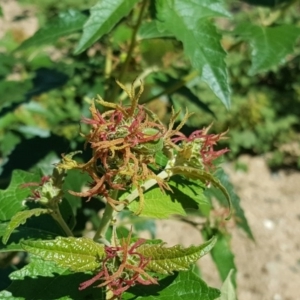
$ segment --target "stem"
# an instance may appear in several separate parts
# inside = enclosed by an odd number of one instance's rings
[[[73,234],[69,227],[63,218],[57,205],[56,204],[54,208],[51,209],[53,210],[51,214],[51,215],[55,221],[59,224],[66,234],[68,236],[73,236]]]
[[[99,227],[97,230],[93,239],[94,241],[98,241],[100,240],[105,244],[109,244],[105,237],[106,233],[114,218],[115,218],[114,209],[111,205],[107,203],[101,220]],[[117,198],[118,192],[116,189],[113,193],[112,197],[115,199]]]
[[[144,100],[145,101],[140,101],[142,105],[143,104],[149,102],[162,96],[163,95],[169,95],[173,93],[177,90],[179,89],[187,83],[198,76],[199,75],[198,71],[195,70],[178,81],[174,84],[157,95],[156,95]]]
[[[134,48],[135,47],[136,39],[137,32],[141,23],[144,11],[146,7],[147,1],[148,0],[144,0],[142,3],[142,5],[137,22],[133,29],[133,31],[129,48],[126,58],[124,63],[119,77],[119,81],[122,82],[124,76],[127,70],[129,63],[131,59]]]
[[[136,38],[137,32],[142,21],[143,14],[146,7],[147,1],[148,0],[143,0],[142,5],[138,18],[137,22],[134,27],[133,30],[131,38],[130,44],[125,61],[120,72],[120,74],[118,80],[120,82],[122,82],[128,68],[128,66],[132,56],[136,41]],[[115,98],[119,87],[116,85],[112,93],[112,94],[111,98],[113,102]]]
[[[132,193],[127,196],[125,200],[123,200],[124,204],[120,204],[116,207],[117,211],[114,212],[114,215],[119,211],[123,210],[124,208],[136,199],[139,195],[139,193],[137,189],[136,189],[132,191]],[[142,185],[141,184],[141,188],[145,191],[149,189],[156,184],[157,184],[157,181],[155,179],[151,179],[147,181]],[[165,170],[158,174],[157,176],[161,178],[161,179],[165,179],[171,176],[170,171],[167,171],[165,168]]]

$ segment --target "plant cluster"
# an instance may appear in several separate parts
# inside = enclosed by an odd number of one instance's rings
[[[0,155],[1,188],[0,193],[0,251],[9,254],[3,259],[7,274],[6,280],[0,283],[2,299],[95,299],[172,298],[179,295],[188,299],[222,299],[229,293],[234,300],[235,275],[230,269],[236,269],[230,243],[227,219],[232,215],[230,222],[242,228],[251,240],[252,234],[237,196],[226,174],[219,166],[223,153],[233,157],[246,150],[256,154],[269,151],[297,136],[299,99],[298,66],[299,8],[294,0],[229,2],[218,0],[157,0],[41,1],[19,0],[25,13],[14,16],[14,23],[36,14],[40,26],[34,35],[26,39],[24,29],[9,29],[0,41]],[[184,248],[178,245],[169,247],[155,237],[155,219],[176,218],[197,228],[204,241],[201,245]],[[193,264],[208,251],[212,256],[224,285],[221,290],[207,286]],[[138,237],[141,230],[148,230],[153,239],[143,240]],[[0,15],[7,16],[4,3]],[[65,290],[56,290],[57,282]],[[14,257],[20,264],[12,263]]]

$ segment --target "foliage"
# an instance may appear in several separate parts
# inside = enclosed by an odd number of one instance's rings
[[[293,1],[264,1],[265,8],[256,8],[256,1],[245,1],[255,6],[239,2],[226,4],[219,0],[163,0],[41,1],[23,0],[19,3],[37,13],[40,27],[34,35],[24,40],[24,33],[14,29],[8,30],[0,42],[0,108],[0,139],[1,167],[0,214],[1,252],[26,251],[29,258],[24,267],[24,260],[15,272],[9,271],[11,284],[2,286],[1,299],[171,299],[235,299],[235,267],[226,220],[230,219],[254,239],[238,197],[223,170],[219,168],[219,157],[228,152],[223,143],[228,135],[229,155],[233,156],[245,150],[261,153],[272,150],[279,144],[289,141],[299,127],[297,116],[299,112],[299,83],[287,80],[298,77],[299,50],[297,44],[300,28],[295,21],[299,12]],[[185,248],[179,245],[170,247],[159,240],[138,238],[138,231],[146,228],[155,236],[155,219],[176,217],[185,221],[191,211],[204,220],[199,231],[204,240],[202,244]],[[190,266],[210,251],[224,284],[221,290],[208,286]],[[209,133],[211,120],[215,120],[216,134]],[[289,100],[284,104],[277,91]],[[85,228],[87,221],[92,227],[92,231]],[[123,227],[124,222],[129,222],[132,227]],[[99,209],[105,210],[99,219]],[[0,17],[7,12],[3,8]],[[58,284],[65,289],[56,289]]]

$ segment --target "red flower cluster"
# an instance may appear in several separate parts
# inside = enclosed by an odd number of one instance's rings
[[[192,152],[195,150],[200,154],[199,158],[200,158],[203,166],[207,169],[213,168],[214,166],[212,162],[217,158],[229,151],[230,150],[226,148],[216,151],[214,147],[220,139],[224,139],[227,132],[224,132],[220,134],[207,134],[211,126],[201,130],[197,130],[192,133],[187,137],[183,133],[179,132],[175,133],[176,137],[172,137],[171,140],[174,144],[175,143],[181,142],[181,151],[186,153],[185,154],[189,160],[189,156],[196,155]]]
[[[93,196],[100,195],[104,196],[108,203],[114,207],[120,203],[118,200],[112,198],[110,191],[115,190],[124,190],[128,186],[135,187],[139,190],[140,204],[140,212],[143,204],[143,192],[141,188],[142,183],[151,178],[156,179],[161,188],[168,188],[167,184],[158,178],[153,171],[148,168],[148,165],[155,162],[152,148],[149,146],[163,147],[163,136],[165,132],[165,127],[157,120],[153,114],[144,107],[138,104],[138,100],[142,92],[142,88],[136,96],[133,90],[127,92],[131,101],[131,105],[126,107],[122,105],[106,102],[100,98],[97,101],[104,107],[109,108],[113,108],[101,114],[96,108],[93,102],[90,108],[92,118],[83,118],[83,122],[91,126],[90,132],[84,136],[86,140],[86,144],[89,144],[93,151],[93,155],[89,162],[83,165],[78,165],[77,168],[81,169],[89,174],[92,179],[91,188],[85,192],[78,192],[70,191],[73,195],[90,198]]]

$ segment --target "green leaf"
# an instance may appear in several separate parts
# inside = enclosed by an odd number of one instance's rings
[[[54,277],[54,273],[59,274],[65,274],[69,273],[66,268],[61,268],[56,265],[52,262],[43,260],[39,257],[33,256],[31,255],[30,259],[30,263],[21,269],[13,272],[8,276],[12,280],[21,280],[26,278],[24,277],[38,278],[38,276],[50,277]]]
[[[158,30],[156,21],[149,21],[151,22],[146,22],[142,24],[139,28],[137,35],[137,39],[138,41],[140,40],[157,38],[166,37],[171,37],[174,35],[167,31],[162,31]]]
[[[230,179],[223,169],[219,168],[214,175],[215,175],[216,179],[217,177],[221,183],[226,189],[231,198],[232,204],[234,211],[235,221],[239,227],[241,227],[246,233],[250,239],[254,240],[254,236],[253,235],[250,227],[246,218],[243,210],[240,204],[240,200],[239,196],[235,193],[234,188],[230,181]],[[224,205],[224,199],[221,192],[216,188],[210,188],[205,191],[205,193],[211,196],[214,196],[220,203]]]
[[[6,289],[8,291],[15,297],[10,299],[19,299],[17,297],[22,297],[21,299],[33,300],[50,299],[69,299],[73,300],[78,299],[105,300],[105,294],[103,290],[99,288],[91,289],[87,289],[80,291],[78,290],[80,283],[84,282],[91,278],[91,274],[77,273],[72,273],[71,275],[69,271],[65,272],[57,269],[53,276],[51,277],[38,276],[37,278],[32,278],[27,276],[22,280],[14,280],[12,284]]]
[[[60,13],[59,17],[54,20],[50,22],[44,27],[40,29],[31,37],[23,42],[16,50],[23,50],[33,46],[34,47],[38,47],[41,45],[54,43],[59,38],[70,34],[77,31],[81,30],[84,24],[87,19],[86,15],[79,11],[73,10],[71,9],[66,12]]]
[[[25,300],[25,298],[21,297],[14,297],[11,292],[7,291],[1,291],[0,294],[1,299],[6,300]]]
[[[19,170],[14,170],[12,176],[10,184],[6,190],[0,190],[0,208],[1,206],[0,215],[0,221],[5,221],[9,220],[18,212],[24,210],[25,206],[23,206],[22,201],[26,199],[30,193],[30,188],[22,188],[21,185],[27,182],[40,182],[40,176],[23,171]]]
[[[5,245],[6,244],[10,236],[15,229],[20,226],[20,225],[25,223],[27,219],[33,216],[38,216],[42,214],[48,214],[50,213],[49,209],[35,208],[36,209],[27,210],[19,212],[15,215],[12,218],[7,227],[4,235],[3,236],[2,241]]]
[[[6,81],[2,80],[0,83],[0,92],[1,96],[0,101],[0,111],[5,107],[7,107],[14,103],[18,103],[23,101],[25,98],[26,92],[27,94],[32,87],[32,83],[31,80],[19,81]]]
[[[124,17],[127,16],[134,6],[139,0],[111,0],[105,1],[99,1],[96,5],[92,7],[90,11],[91,15],[87,21],[84,25],[83,30],[83,34],[74,52],[78,54],[82,52],[89,47],[98,40],[104,35],[111,31],[114,26]]]
[[[76,215],[76,213],[77,209],[81,208],[82,202],[81,198],[70,194],[68,191],[71,190],[75,191],[76,190],[80,190],[84,184],[86,182],[91,178],[86,173],[82,173],[80,170],[76,170],[72,169],[74,170],[68,170],[63,186],[64,196],[67,199],[71,206],[74,214]]]
[[[185,209],[189,209],[194,208],[200,209],[201,212],[204,213],[210,210],[211,206],[210,202],[204,194],[205,186],[202,182],[192,181],[194,180],[188,180],[181,176],[173,176],[171,180],[168,182],[171,187],[173,191],[174,197],[181,200]],[[194,207],[196,203],[197,207]],[[190,202],[193,201],[194,203]]]
[[[214,247],[211,252],[211,255],[216,265],[220,275],[221,280],[224,281],[228,275],[231,269],[236,269],[236,267],[234,261],[234,256],[231,250],[230,241],[230,237],[229,235],[225,235],[219,232],[220,233],[216,233],[217,235],[217,241]],[[234,286],[235,284],[235,275],[233,278]],[[210,238],[210,236],[207,237]]]
[[[179,40],[183,43],[185,53],[189,58],[193,67],[199,71],[201,78],[212,90],[215,94],[223,103],[228,109],[230,105],[230,90],[226,65],[224,60],[226,55],[220,43],[221,35],[217,33],[216,29],[209,18],[217,16],[230,16],[219,1],[204,0],[200,1],[188,0],[177,0],[176,2],[171,0],[157,0],[157,14],[159,30],[166,30],[173,34]]]
[[[216,238],[214,236],[212,239],[199,246],[191,246],[187,248],[183,248],[180,244],[169,248],[163,247],[163,244],[156,244],[154,245],[144,244],[138,248],[138,252],[147,258],[147,257],[152,258],[146,267],[146,270],[161,274],[171,274],[175,271],[187,271],[192,263],[194,263],[199,259],[210,251],[214,246],[216,242]]]
[[[234,270],[230,270],[230,271],[221,288],[221,296],[216,300],[237,300],[237,298],[234,285],[233,282],[233,276]]]
[[[145,193],[143,206],[139,216],[149,217],[158,219],[162,219],[167,218],[174,214],[186,216],[186,213],[180,200],[175,197],[171,192],[167,192],[163,193],[160,188],[156,187],[149,190]],[[128,205],[129,210],[133,212],[139,211],[140,207],[140,201],[134,201]]]
[[[202,300],[211,300],[215,299],[220,295],[220,291],[214,288],[209,287],[208,285],[191,270],[183,272],[177,273],[172,276],[168,276],[162,280],[159,281],[159,285],[148,285],[150,286],[137,285],[126,292],[122,295],[122,299],[127,300],[135,299],[138,300],[142,299],[145,300],[168,300],[172,299],[179,300],[189,300],[193,299]]]
[[[251,54],[252,58],[252,65],[249,71],[249,75],[254,75],[260,72],[264,72],[269,70],[273,67],[283,63],[287,55],[293,51],[295,43],[300,34],[300,29],[293,25],[287,24],[270,27],[259,26],[248,23],[243,23],[234,30],[234,33],[239,35],[250,43],[252,50]]]
[[[22,242],[22,245],[25,250],[42,258],[45,260],[49,260],[55,262],[59,266],[64,268],[68,268],[76,272],[82,272],[93,271],[99,267],[101,263],[101,260],[105,253],[104,250],[104,245],[101,245],[88,238],[77,238],[69,237],[67,238],[59,237],[54,240],[48,241],[26,241]]]
[[[231,216],[232,205],[230,196],[225,188],[218,178],[207,172],[206,171],[190,167],[182,166],[177,166],[170,168],[170,170],[174,175],[179,174],[192,179],[198,179],[202,181],[203,182],[208,182],[210,183],[219,190],[220,190],[225,197],[227,201],[229,208],[230,212],[227,218],[225,219],[229,219]]]

